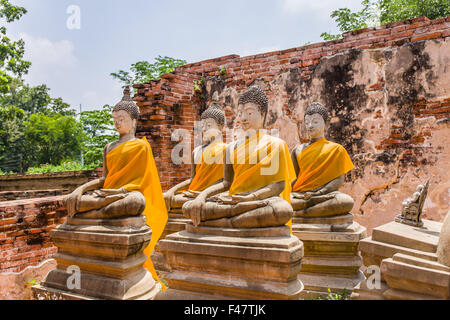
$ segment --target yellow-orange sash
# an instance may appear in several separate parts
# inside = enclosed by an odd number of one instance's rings
[[[328,141],[324,138],[321,138],[307,147],[298,154],[297,159],[300,170],[298,178],[293,188],[293,192],[302,192],[315,189],[322,186],[355,168],[346,150],[342,145]]]
[[[285,188],[279,196],[290,203],[291,182],[296,178],[294,169],[287,145],[283,140],[271,136],[259,131],[248,139],[234,150],[231,156],[231,160],[233,161],[234,179],[229,191],[230,195],[253,191],[276,182],[285,181]],[[287,225],[291,226],[291,220]]]
[[[188,188],[188,190],[195,191],[202,191],[217,182],[223,179],[224,175],[225,152],[226,148],[226,144],[220,141],[214,142],[206,147],[202,153],[201,160],[196,166],[196,171],[195,175]]]
[[[104,189],[116,189],[123,188],[129,191],[138,191],[142,193],[146,200],[146,205],[143,213],[146,217],[147,223],[152,230],[152,236],[150,244],[144,251],[148,258],[144,266],[152,275],[154,279],[160,282],[153,265],[150,256],[166,225],[168,216],[158,174],[150,145],[145,137],[141,140],[134,140],[126,142],[117,147],[108,153],[106,157],[108,172],[104,185]],[[161,283],[164,289],[165,285]]]

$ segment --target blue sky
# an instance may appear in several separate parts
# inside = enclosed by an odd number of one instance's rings
[[[361,0],[208,0],[168,0],[164,1],[148,0],[11,0],[15,4],[23,6],[29,11],[21,20],[8,25],[8,33],[13,39],[22,38],[25,42],[26,58],[33,63],[29,73],[25,78],[31,85],[48,84],[52,97],[61,97],[75,108],[82,104],[83,110],[97,109],[106,104],[115,104],[121,97],[121,84],[108,75],[120,69],[127,70],[132,63],[143,60],[151,61],[158,55],[165,55],[193,62],[231,54],[248,55],[300,46],[308,42],[321,42],[320,35],[323,31],[336,32],[338,27],[329,16],[332,10],[342,7],[360,9]],[[80,8],[80,29],[69,29],[66,24],[71,15],[66,12],[71,4]]]

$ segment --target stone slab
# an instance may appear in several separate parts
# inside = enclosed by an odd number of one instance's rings
[[[358,224],[355,221],[352,225],[344,229],[337,231],[332,231],[320,228],[314,229],[314,226],[309,225],[305,226],[301,224],[293,224],[293,234],[297,236],[301,241],[311,241],[334,242],[352,242],[357,243],[366,236],[366,229]],[[331,227],[327,228],[331,230]]]
[[[440,231],[442,227],[442,223],[427,220],[423,220],[424,224],[422,227],[416,227],[403,224],[394,221],[373,229],[372,238],[375,241],[407,248],[432,253],[436,253]]]
[[[181,290],[187,293],[192,292],[199,292],[213,299],[219,295],[224,295],[225,297],[237,299],[274,300],[298,299],[300,294],[303,289],[303,285],[301,281],[291,281],[287,282],[269,281],[262,279],[258,279],[235,276],[231,277],[223,275],[199,272],[177,270],[167,275],[166,279],[169,283],[169,287]]]
[[[331,256],[320,257],[304,256],[302,260],[302,264],[301,273],[311,273],[333,275],[339,275],[344,277],[352,275],[357,274],[359,270],[362,265],[362,258],[358,255],[354,256],[350,256],[336,257]]]
[[[51,232],[51,239],[58,248],[58,253],[53,256],[57,263],[57,268],[48,274],[41,289],[59,290],[67,294],[60,296],[69,299],[73,294],[85,298],[127,300],[152,299],[159,292],[158,285],[148,270],[144,269],[143,265],[147,258],[143,252],[150,242],[152,230],[146,225],[145,217],[140,216],[126,219],[104,220],[78,219],[70,218],[67,223],[59,226]],[[68,272],[69,268],[75,266],[79,269],[80,288],[69,288],[68,281],[73,274]]]
[[[429,295],[426,295],[412,292],[395,289],[386,289],[388,290],[384,291],[383,295],[386,299],[393,300],[417,300],[421,301],[426,300],[446,300],[441,298]]]
[[[319,274],[303,273],[303,272],[298,275],[299,280],[301,280],[304,285],[305,289],[300,295],[301,298],[306,299],[313,299],[319,296],[323,297],[328,295],[328,288],[333,293],[343,293],[344,289],[349,295],[360,282],[364,280],[364,275],[359,271],[346,278],[340,275],[336,276]]]
[[[147,270],[143,269],[139,270],[133,274],[122,279],[83,272],[80,273],[80,288],[75,288],[71,289],[67,287],[68,279],[71,275],[64,270],[56,269],[49,273],[42,287],[60,290],[71,294],[75,294],[88,297],[95,299],[118,300],[144,300],[151,299],[159,292],[158,284]]]
[[[91,297],[80,294],[71,293],[66,291],[45,287],[40,285],[32,286],[33,296],[33,300],[100,300],[97,298]],[[155,289],[140,297],[136,300],[154,300],[155,298],[161,290],[161,285],[157,282]]]
[[[425,252],[420,250],[412,249],[397,245],[390,244],[377,241],[374,241],[372,237],[368,237],[360,241],[359,245],[359,249],[363,258],[363,262],[365,266],[375,265],[380,266],[383,259],[392,257],[395,253],[401,253],[417,257],[431,261],[437,261],[437,257],[436,253]]]
[[[406,263],[401,257],[398,261],[395,254],[393,258],[388,258],[383,260],[381,266],[381,271],[386,282],[391,289],[415,293],[422,295],[445,299],[449,299],[450,295],[450,272],[443,271]],[[428,261],[424,260],[423,263],[429,263]]]
[[[192,225],[189,229],[172,234],[160,241],[160,249],[164,254],[168,263],[172,269],[171,273],[166,274],[165,279],[169,284],[169,289],[163,295],[169,298],[183,293],[190,297],[191,293],[206,295],[213,299],[219,295],[239,299],[296,299],[303,286],[297,278],[303,254],[303,245],[296,237],[289,234],[289,228],[282,227],[278,228],[266,228],[251,230],[226,229],[205,227],[195,228]],[[277,235],[273,237],[263,236],[268,234]],[[177,294],[172,294],[173,290],[177,290]]]

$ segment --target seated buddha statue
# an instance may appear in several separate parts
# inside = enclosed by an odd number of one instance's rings
[[[232,228],[257,228],[282,226],[288,223],[292,217],[292,208],[289,202],[290,184],[295,178],[295,173],[286,143],[280,139],[269,135],[264,132],[263,128],[268,108],[268,100],[262,89],[257,86],[253,86],[240,96],[238,103],[240,125],[245,133],[240,140],[231,142],[227,147],[223,181],[207,188],[200,193],[196,199],[185,203],[182,208],[184,215],[190,217],[194,226],[202,226]]]
[[[343,185],[345,174],[354,168],[354,166],[345,148],[341,145],[327,140],[325,137],[326,128],[329,123],[329,114],[326,108],[317,102],[310,105],[306,110],[304,118],[305,127],[310,139],[308,143],[302,144],[294,148],[291,154],[297,178],[292,184],[291,203],[294,210],[294,216],[299,217],[327,217],[343,215],[349,213],[353,207],[354,201],[349,195],[339,192],[338,189]]]
[[[210,107],[203,112],[201,116],[202,140],[203,144],[194,149],[192,156],[191,178],[176,185],[164,194],[167,210],[174,212],[181,211],[182,206],[186,202],[194,199],[201,192],[212,185],[221,182],[223,179],[226,144],[222,141],[222,130],[225,123],[225,114],[217,103],[213,103]]]
[[[152,152],[151,147],[145,137],[138,140],[135,136],[137,120],[139,116],[139,107],[131,100],[129,88],[125,88],[123,98],[114,108],[112,114],[115,128],[119,135],[118,140],[108,144],[104,147],[103,162],[103,173],[102,177],[81,185],[70,194],[65,196],[63,200],[69,216],[79,219],[115,219],[132,217],[142,215],[146,215],[146,221],[152,230],[151,242],[144,252],[149,258],[151,252],[163,231],[168,218],[159,178]],[[152,273],[154,278],[158,279],[150,259],[143,265]]]

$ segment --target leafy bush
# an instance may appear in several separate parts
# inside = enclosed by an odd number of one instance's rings
[[[32,167],[27,170],[26,174],[36,174],[56,172],[77,171],[89,170],[93,170],[101,164],[100,162],[91,163],[83,166],[81,163],[74,161],[66,161],[58,165],[44,164],[38,167]]]

